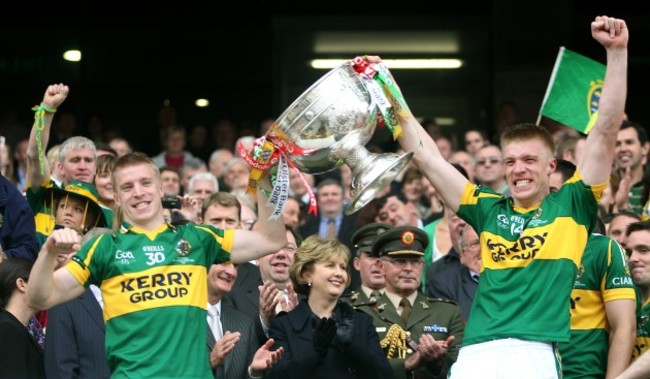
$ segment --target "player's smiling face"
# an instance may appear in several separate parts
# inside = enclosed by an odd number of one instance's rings
[[[506,168],[506,179],[511,192],[517,206],[528,208],[536,204],[540,203],[549,192],[549,176],[555,170],[556,162],[549,149],[540,139],[532,139],[530,140],[519,140],[513,141],[505,145],[503,149],[504,161]]]
[[[140,164],[121,168],[115,172],[116,194],[116,203],[120,206],[126,221],[134,225],[148,230],[161,224],[164,219],[162,211],[162,187],[159,179],[155,174],[153,168],[147,164]]]

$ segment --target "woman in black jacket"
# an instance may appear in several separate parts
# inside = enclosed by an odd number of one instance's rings
[[[265,374],[266,378],[334,378],[338,379],[353,378],[383,379],[393,377],[388,361],[380,347],[379,339],[370,317],[364,313],[353,309],[348,303],[340,301],[340,297],[349,282],[350,274],[348,264],[350,251],[337,240],[324,240],[317,236],[313,236],[306,239],[300,248],[296,251],[290,271],[291,280],[297,292],[307,296],[291,312],[278,315],[272,321],[269,332],[270,337],[275,340],[274,348],[284,347],[284,357]]]
[[[32,338],[29,333],[27,326],[29,320],[37,311],[26,304],[26,288],[33,262],[23,258],[13,257],[0,261],[0,378],[45,378],[43,351]]]

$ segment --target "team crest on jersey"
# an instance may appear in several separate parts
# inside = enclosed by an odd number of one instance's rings
[[[583,264],[581,263],[577,271],[577,272],[574,284],[574,288],[583,288],[587,285],[580,280],[583,276],[585,272],[585,268]]]
[[[187,240],[183,239],[181,239],[177,244],[175,248],[175,250],[179,255],[183,256],[187,256],[189,253],[191,249],[191,245]]]
[[[584,275],[585,271],[584,265],[581,263],[577,273],[576,280],[578,280]]]

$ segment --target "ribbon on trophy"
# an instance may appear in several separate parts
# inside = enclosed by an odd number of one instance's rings
[[[395,140],[402,134],[402,128],[398,120],[397,115],[408,116],[408,107],[403,96],[393,80],[388,69],[384,63],[370,63],[363,57],[355,57],[351,62],[351,66],[360,76],[373,99],[379,108],[381,115],[380,123],[386,126],[392,134]]]
[[[311,153],[294,145],[289,145],[270,134],[268,134],[259,138],[254,141],[252,154],[245,150],[242,144],[237,145],[237,150],[242,159],[244,159],[251,168],[246,193],[255,194],[258,188],[258,183],[263,173],[277,163],[278,165],[277,171],[271,175],[272,189],[270,193],[262,188],[259,188],[269,199],[268,203],[275,207],[269,219],[274,220],[280,217],[286,201],[290,184],[289,168],[293,169],[298,175],[303,185],[307,189],[309,196],[309,205],[308,212],[317,215],[317,206],[315,194],[302,174],[291,160],[287,158],[287,153],[304,154]]]

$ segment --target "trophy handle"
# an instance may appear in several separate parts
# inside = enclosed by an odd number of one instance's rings
[[[376,154],[369,151],[363,146],[357,146],[353,154],[345,158],[346,163],[351,169],[353,178],[352,183],[351,200],[345,211],[345,215],[351,215],[370,202],[385,186],[390,184],[395,178],[408,164],[413,156],[413,152],[408,152],[401,155],[390,153]]]

